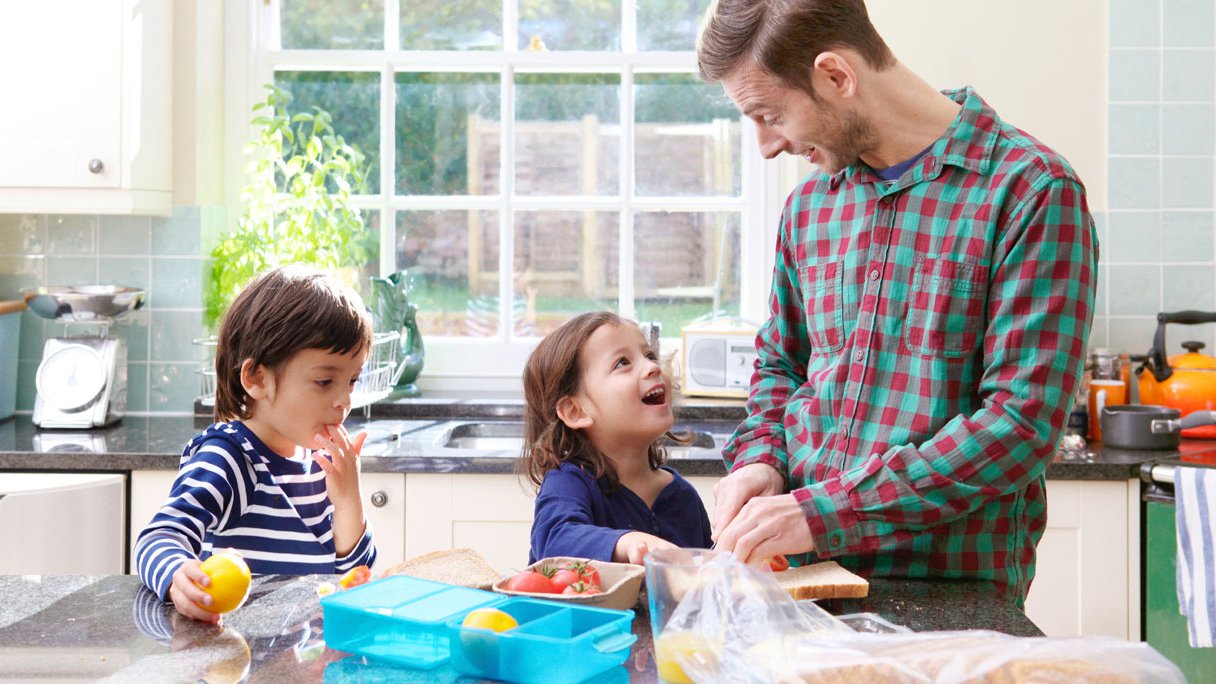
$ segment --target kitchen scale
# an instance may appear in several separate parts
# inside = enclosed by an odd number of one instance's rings
[[[30,288],[23,291],[28,308],[39,316],[65,324],[64,336],[46,340],[42,359],[36,372],[37,395],[33,415],[33,423],[40,428],[90,429],[115,423],[124,415],[127,396],[127,348],[124,340],[107,336],[112,321],[143,306],[144,291],[136,288],[104,285],[83,286]],[[87,324],[96,335],[68,336],[68,329],[71,324]]]

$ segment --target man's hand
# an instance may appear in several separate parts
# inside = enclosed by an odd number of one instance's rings
[[[784,479],[780,472],[771,466],[759,462],[739,468],[717,482],[714,488],[716,511],[712,527],[714,541],[718,542],[722,531],[732,522],[746,503],[754,497],[778,495],[784,493],[785,489]]]
[[[758,496],[748,501],[730,523],[717,535],[716,548],[732,551],[743,563],[762,563],[777,554],[787,555],[807,552],[813,550],[814,542],[801,506],[791,493],[772,496]]]

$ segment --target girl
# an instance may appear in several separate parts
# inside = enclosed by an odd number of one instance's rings
[[[702,502],[690,483],[662,464],[666,455],[656,440],[668,433],[673,424],[670,382],[658,366],[657,357],[637,325],[606,311],[578,315],[545,337],[529,357],[523,373],[526,404],[526,438],[518,469],[539,489],[531,535],[530,563],[544,557],[567,556],[641,564],[647,551],[676,546],[708,548],[711,544],[709,521]]]
[[[350,410],[350,396],[372,344],[372,323],[358,295],[328,275],[301,267],[284,267],[267,272],[250,283],[232,303],[221,322],[216,361],[217,387],[214,424],[188,442],[168,500],[139,535],[134,556],[141,579],[162,600],[172,600],[178,613],[215,624],[220,617],[208,609],[210,598],[200,587],[209,584],[199,565],[216,548],[234,548],[242,553],[253,574],[341,574],[360,565],[373,565],[376,554],[361,506],[358,457],[366,433],[351,438],[342,425]]]

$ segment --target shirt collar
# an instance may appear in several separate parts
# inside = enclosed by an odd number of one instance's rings
[[[993,151],[999,138],[1001,123],[997,113],[968,85],[964,88],[941,91],[945,95],[961,105],[959,112],[944,134],[933,144],[929,152],[912,168],[917,169],[917,180],[935,178],[945,164],[949,164],[978,173],[986,175],[991,171]],[[829,182],[834,190],[845,180],[855,183],[888,183],[874,173],[867,164],[859,160],[833,176]]]

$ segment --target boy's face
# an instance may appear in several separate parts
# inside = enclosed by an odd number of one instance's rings
[[[367,349],[345,355],[318,349],[305,349],[292,356],[277,375],[262,365],[241,375],[246,390],[253,399],[250,418],[243,422],[278,455],[290,457],[296,454],[296,447],[316,448],[315,436],[327,434],[325,428],[339,426],[350,412],[351,394],[367,356]]]
[[[654,351],[636,326],[605,324],[594,331],[580,353],[580,389],[575,399],[579,406],[592,420],[591,425],[585,429],[595,445],[607,455],[645,447],[671,428],[674,420],[671,405],[672,392],[669,379],[663,374]]]

